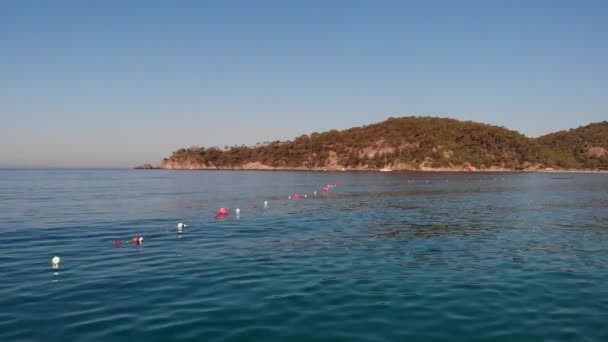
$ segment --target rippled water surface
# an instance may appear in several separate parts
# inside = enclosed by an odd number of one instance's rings
[[[0,170],[0,341],[289,341],[506,340],[608,341],[608,174],[452,173],[193,172],[109,170]],[[225,221],[212,218],[217,207],[241,208],[240,218],[233,213]],[[144,245],[114,246],[114,240],[126,241],[138,234],[144,236]],[[62,257],[60,269],[52,269],[49,261],[55,255]],[[321,185],[340,183],[323,197]],[[303,195],[299,201],[283,199],[294,192]],[[175,223],[184,222],[189,226],[180,234]]]

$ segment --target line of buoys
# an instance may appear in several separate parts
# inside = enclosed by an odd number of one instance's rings
[[[214,217],[217,219],[227,218],[230,213],[228,209],[223,207],[218,208]],[[129,241],[124,242],[136,245],[142,245],[144,239],[142,236],[136,235]],[[52,268],[58,268],[62,259],[58,256],[54,256],[51,261]],[[335,187],[340,186],[338,182],[332,184],[327,184],[321,188],[322,192],[325,193],[329,192],[329,189]],[[298,193],[294,193],[293,195],[289,195],[286,199],[293,200],[299,200],[302,196]],[[176,226],[180,234],[187,225],[179,221]],[[240,218],[240,209],[236,207],[235,211],[237,220]],[[113,242],[116,247],[122,246],[123,242],[117,240]],[[266,199],[263,203],[265,208],[268,208],[268,202]],[[408,180],[408,183],[414,184],[416,181],[412,180]],[[257,204],[253,203],[252,208],[257,208]],[[313,195],[317,197],[317,191],[313,191]],[[303,194],[304,198],[308,198],[308,194]],[[285,202],[286,197],[281,197],[282,201]],[[500,178],[503,182],[506,178]],[[445,178],[445,182],[449,182],[449,180]],[[426,184],[431,181],[426,180]],[[494,181],[498,180],[496,177]]]
[[[229,209],[223,208],[218,208],[213,218],[219,219],[223,219],[229,217]],[[300,200],[302,197],[302,195],[298,193],[294,193],[293,195],[289,195],[286,197],[281,197],[282,202],[285,204],[287,200]],[[328,193],[330,188],[338,186],[340,184],[337,182],[333,184],[327,184],[321,188],[324,193]],[[268,209],[269,205],[268,200],[264,200],[263,205],[264,209]],[[236,207],[235,213],[238,220],[240,217],[240,209]],[[256,209],[258,204],[254,203],[252,205],[252,209]],[[313,194],[316,198],[318,192],[314,190]],[[304,194],[303,197],[308,199],[308,194]]]
[[[224,207],[221,207],[217,209],[214,217],[217,219],[223,219],[228,217],[230,213],[228,209]],[[132,238],[133,239],[123,242],[129,244],[138,245],[142,245],[144,239],[142,236],[137,235]],[[52,268],[58,268],[61,261],[60,256],[54,256],[51,261]],[[287,197],[282,197],[282,201],[285,202],[286,198],[290,200],[299,200],[302,196],[298,193],[296,193]],[[185,228],[188,227],[185,223],[181,222],[176,224],[177,232],[182,233]],[[326,186],[322,187],[322,191],[325,193],[329,191],[329,188],[337,186],[340,184],[336,182],[334,185],[327,184]],[[121,247],[124,243],[119,240],[116,240],[112,243],[117,247]],[[240,217],[240,207],[235,209],[236,218],[239,219]],[[263,204],[265,209],[267,209],[269,205],[269,201],[264,200]],[[312,193],[316,198],[317,194],[317,190]],[[252,208],[257,208],[257,204],[253,203]],[[303,194],[304,198],[308,198],[308,194]]]

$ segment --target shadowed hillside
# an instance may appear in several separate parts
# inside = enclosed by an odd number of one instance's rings
[[[181,149],[162,161],[161,168],[174,169],[287,169],[372,170],[387,167],[397,170],[427,170],[431,169],[460,170],[468,163],[481,170],[534,170],[544,168],[580,168],[601,167],[605,161],[608,130],[606,123],[592,125],[572,131],[555,133],[538,139],[529,138],[515,131],[491,125],[445,118],[419,117],[390,118],[382,122],[341,131],[333,130],[326,132],[300,136],[291,141],[276,141],[259,144],[254,147],[241,146]],[[567,134],[568,141],[562,141],[562,134]],[[576,134],[571,132],[583,130]]]

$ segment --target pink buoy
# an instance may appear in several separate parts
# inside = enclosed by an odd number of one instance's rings
[[[324,192],[328,192],[328,187],[323,187],[322,190]]]
[[[122,242],[118,240],[116,240],[115,242],[114,240],[114,244],[117,248],[118,247],[122,245]]]
[[[256,209],[257,207],[258,206],[254,203],[252,206],[253,209]]]
[[[300,198],[300,194],[297,193],[295,194],[291,197],[295,200],[299,200]]]
[[[135,236],[131,241],[131,243],[138,245],[139,245],[143,243],[143,237],[139,236]]]
[[[221,207],[222,208],[218,208],[215,215],[215,218],[224,218],[228,216],[229,214],[229,212],[227,208]]]

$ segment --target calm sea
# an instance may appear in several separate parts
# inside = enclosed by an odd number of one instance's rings
[[[102,170],[4,170],[0,174],[0,341],[436,341],[608,341],[608,174],[477,173],[217,172]],[[233,213],[224,221],[212,218],[217,207],[240,208],[240,218]],[[144,236],[144,244],[115,246],[114,240],[126,241],[137,235]],[[50,268],[53,255],[62,258],[59,269]],[[323,196],[322,185],[340,183]],[[182,233],[175,229],[178,221],[189,225]],[[283,199],[296,192],[303,197],[297,201]]]

